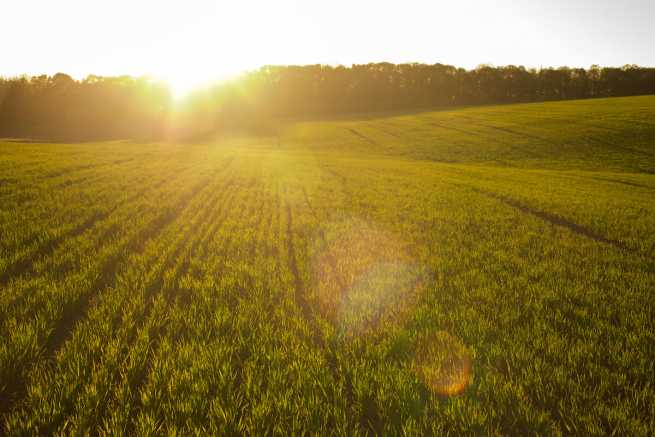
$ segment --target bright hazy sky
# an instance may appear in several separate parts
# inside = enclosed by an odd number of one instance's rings
[[[191,0],[3,0],[0,9],[0,76],[65,72],[80,79],[91,73],[102,75],[150,75],[169,80],[179,92],[197,84],[268,64],[343,64],[375,62],[379,61],[441,63],[471,68],[483,63],[498,65],[515,64],[531,67],[568,65],[587,67],[594,63],[607,66],[619,66],[629,63],[655,67],[655,0],[393,0],[241,0],[225,1]]]

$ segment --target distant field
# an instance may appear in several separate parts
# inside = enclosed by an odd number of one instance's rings
[[[76,433],[88,431],[126,434],[165,433],[286,434],[307,431],[347,434],[509,433],[653,435],[655,427],[655,96],[487,107],[407,114],[383,114],[314,121],[294,121],[259,127],[256,134],[226,136],[200,144],[39,144],[0,140],[0,434]]]

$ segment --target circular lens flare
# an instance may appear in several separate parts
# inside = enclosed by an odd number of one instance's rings
[[[326,317],[346,337],[358,336],[387,330],[400,325],[410,313],[417,300],[418,292],[422,283],[422,272],[398,237],[367,224],[355,221],[334,224],[330,233],[332,237],[314,261],[314,290],[319,308]]]
[[[440,331],[433,335],[420,339],[416,352],[414,368],[419,377],[431,391],[444,396],[453,396],[463,393],[471,382],[473,361],[471,353],[460,340],[444,331]]]

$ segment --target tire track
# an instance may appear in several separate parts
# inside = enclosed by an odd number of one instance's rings
[[[211,214],[203,223],[201,233],[202,237],[193,244],[186,253],[190,253],[199,246],[202,248],[201,258],[209,249],[210,243],[215,242],[220,243],[215,247],[211,245],[211,252],[223,252],[228,253],[234,241],[233,237],[234,232],[226,233],[224,239],[217,239],[216,231],[225,226],[225,222],[231,217],[231,212],[236,211],[232,207],[244,187],[251,188],[256,184],[254,178],[249,185],[238,184],[232,179],[227,185],[237,187],[225,193],[220,197],[226,201],[221,202],[219,207],[211,209]],[[151,372],[152,358],[158,355],[161,338],[174,333],[165,330],[158,332],[158,338],[150,349],[152,357],[148,360],[141,379],[136,387],[130,390],[136,394],[148,383],[148,376]],[[191,304],[194,299],[192,294],[186,294],[186,298],[178,299],[173,302],[171,298],[177,294],[178,288],[173,287],[169,291],[169,299],[171,311],[184,311],[187,306]],[[237,217],[232,217],[236,226],[240,226],[243,217],[249,211],[254,211],[257,204],[256,199],[261,196],[252,195],[255,190],[250,190],[248,197],[241,203],[247,203],[250,208],[239,208]],[[132,433],[135,422],[141,411],[142,406],[138,405],[129,412],[130,420],[127,426],[128,434]],[[211,271],[213,275],[223,271],[224,267],[218,267],[222,258],[218,257],[211,268],[203,264],[204,273],[198,272],[201,276]],[[178,272],[178,278],[186,274],[181,268]],[[237,376],[237,383],[239,369],[235,369]]]
[[[640,184],[616,179],[606,178],[587,176],[577,176],[585,179],[589,179],[607,182],[634,187],[645,189],[651,191],[655,191],[655,187]]]
[[[317,320],[320,316],[320,312],[311,305],[306,298],[307,292],[298,269],[295,247],[293,243],[293,225],[291,208],[288,201],[286,205],[287,217],[287,250],[290,261],[290,268],[294,277],[295,293],[295,300],[312,331],[314,344],[323,352],[332,376],[335,382],[343,379],[347,409],[353,411],[354,395],[351,375],[347,372],[343,372],[336,354],[337,347],[336,340],[333,340],[329,344],[320,329]],[[335,259],[331,254],[327,254],[328,262],[339,287],[342,292],[346,289],[345,282],[339,273]],[[317,213],[310,202],[305,187],[301,187],[303,196],[309,210],[316,223],[320,223]],[[318,235],[323,247],[327,247],[327,242],[323,229],[319,229]],[[333,320],[327,320],[330,324],[334,325]]]
[[[549,138],[524,132],[520,132],[509,128],[482,123],[477,119],[465,116],[460,116],[463,118],[471,121],[475,125],[485,128],[503,132],[516,136],[541,142],[550,146],[558,147],[565,146],[561,142],[555,142]],[[594,142],[606,148],[622,150],[622,151],[632,153],[638,154],[649,157],[653,157],[654,155],[645,151],[624,146],[613,143],[591,136],[582,136],[579,138]],[[569,122],[569,124],[580,125],[579,123]]]
[[[232,190],[235,185],[235,178],[231,177],[228,181],[222,188],[224,194],[213,202],[215,207],[217,202],[221,202],[219,206],[211,209],[211,215],[204,220],[200,230],[202,237],[194,242],[191,248],[190,248],[181,268],[180,277],[191,272],[191,258],[198,252],[202,259],[207,251],[209,243],[214,234],[222,225],[227,216],[227,212],[232,204],[235,196],[236,189]]]
[[[46,241],[35,249],[31,254],[27,254],[24,258],[20,259],[9,265],[0,274],[0,288],[5,286],[13,279],[19,276],[29,276],[29,273],[34,271],[34,263],[37,261],[35,257],[41,256],[47,257],[55,251],[61,243],[68,239],[75,238],[91,228],[96,223],[102,220],[110,215],[111,211],[102,213],[97,212],[84,220],[81,223],[70,230],[50,240]]]
[[[208,228],[206,233],[207,239],[203,244],[208,247],[210,242],[214,241],[216,231],[224,226],[233,209],[231,207],[237,197],[237,193],[241,191],[241,186],[231,191],[229,202],[224,202],[214,216],[220,216],[219,220],[208,223]],[[243,222],[243,217],[249,212],[254,211],[256,203],[253,195],[249,194],[249,197],[243,201],[248,204],[249,208],[240,208],[237,217],[235,217],[235,222],[237,226]],[[229,232],[221,242],[218,247],[212,249],[213,253],[219,251],[228,254],[234,242],[234,232]],[[194,297],[188,294],[173,304],[176,311],[183,311],[191,302]],[[221,260],[220,256],[214,265],[206,270],[214,272],[212,274],[219,275],[224,272],[225,266],[219,266]],[[242,379],[240,366],[245,359],[245,357],[236,364],[240,365],[234,369],[235,377],[235,387],[239,387]],[[223,302],[234,310],[236,296],[233,295],[225,297]],[[148,370],[142,382],[141,386],[145,385],[150,370]],[[251,182],[247,187],[252,188],[255,184],[255,178]],[[132,414],[138,415],[138,407]],[[248,296],[242,296],[245,300]]]
[[[128,253],[141,252],[145,244],[149,241],[153,240],[162,233],[165,228],[176,220],[191,203],[194,198],[211,184],[213,179],[219,171],[218,169],[213,175],[208,177],[202,182],[196,185],[191,191],[190,195],[182,198],[181,202],[176,205],[172,210],[165,211],[153,220],[150,225],[143,228],[128,244],[126,251]],[[69,320],[64,320],[63,326],[55,330],[54,338],[50,344],[51,348],[46,348],[54,356],[66,339],[72,327],[85,315],[89,308],[92,299],[95,293],[91,293],[82,299],[81,307],[73,311]],[[91,290],[99,291],[111,286],[115,283],[115,278],[119,265],[122,260],[118,252],[103,268],[101,274],[94,284]]]
[[[31,254],[9,266],[0,275],[0,287],[5,286],[13,277],[20,276],[28,276],[34,273],[34,264],[41,259],[47,258],[55,252],[63,242],[78,237],[91,228],[97,223],[101,222],[107,218],[113,213],[123,206],[139,198],[148,192],[156,190],[161,184],[157,183],[150,187],[143,188],[129,197],[125,198],[104,212],[97,212],[69,231],[62,234],[50,240],[44,242]],[[161,182],[167,182],[164,178]]]
[[[353,128],[348,128],[347,130],[354,135],[359,138],[372,145],[377,145],[379,144],[367,136],[361,133]]]
[[[255,231],[255,236],[249,247],[249,259],[255,259],[257,250],[257,244],[263,242],[264,240],[263,236],[266,230],[261,228],[266,208],[266,202],[263,200],[259,202],[260,206],[257,214],[257,218],[253,228]],[[262,189],[262,198],[269,199],[265,192],[263,187]],[[267,223],[270,224],[270,219]],[[270,218],[270,215],[267,216]]]
[[[508,147],[512,150],[525,154],[534,158],[539,158],[542,156],[534,152],[507,142],[499,140],[497,137],[493,136],[485,135],[477,132],[451,126],[447,126],[431,119],[425,119],[429,120],[430,124],[434,126],[442,129],[459,133],[467,135],[487,141],[492,141],[498,144]]]
[[[126,348],[132,351],[143,329],[151,329],[154,325],[154,331],[148,336],[149,340],[147,354],[142,363],[142,368],[136,369],[136,374],[131,381],[128,381],[130,391],[137,398],[141,388],[145,383],[152,365],[152,358],[158,349],[162,337],[166,331],[165,322],[160,326],[150,318],[157,296],[163,295],[169,311],[173,308],[177,308],[173,301],[176,290],[174,286],[188,267],[188,255],[193,253],[199,244],[210,237],[207,231],[214,228],[215,223],[212,219],[217,215],[217,210],[212,208],[203,208],[203,205],[199,205],[198,210],[191,219],[191,223],[199,223],[199,227],[189,226],[186,230],[184,235],[179,238],[174,250],[159,257],[164,260],[162,266],[144,291],[145,306],[141,317],[142,321],[135,326],[126,341]],[[226,197],[230,197],[234,193],[228,189],[233,185],[234,180],[230,178],[212,198],[209,203],[215,204]],[[101,416],[102,418],[109,405],[105,404]],[[159,264],[157,260],[154,264],[155,271]],[[197,237],[193,242],[191,237]]]
[[[505,133],[523,138],[526,138],[534,141],[538,141],[552,146],[556,146],[561,145],[557,143],[553,143],[550,139],[536,135],[523,132],[518,132],[509,128],[481,123],[478,119],[468,116],[460,115],[460,118],[467,120],[472,124],[480,127]]]
[[[635,154],[644,156],[650,158],[655,157],[655,155],[646,151],[625,146],[621,145],[607,141],[591,136],[582,136],[581,138],[588,140],[605,147],[607,149],[615,149],[621,151]]]
[[[114,327],[110,340],[120,339],[126,344],[126,350],[131,350],[131,346],[135,344],[142,328],[147,325],[150,320],[150,313],[158,291],[162,290],[164,276],[172,267],[168,267],[186,245],[193,234],[194,229],[190,226],[182,235],[172,234],[177,229],[166,226],[162,231],[148,240],[151,241],[157,239],[159,235],[165,235],[164,242],[168,241],[170,235],[175,241],[168,245],[156,256],[148,259],[143,263],[144,273],[143,277],[148,278],[146,283],[141,286],[137,283],[137,291],[133,296],[124,296],[123,303],[128,302],[132,299],[143,299],[143,307],[136,309],[131,320],[139,319],[122,334],[120,327]],[[190,211],[190,219],[194,221],[207,212],[204,208],[182,210],[177,217],[183,217],[184,213]],[[107,404],[94,405],[94,411],[97,416],[103,416]],[[69,395],[68,401],[72,404],[73,400],[86,386],[81,384],[73,393]],[[62,424],[58,423],[49,423],[49,432],[53,432]],[[113,282],[102,290],[106,292],[111,292],[110,288],[114,287],[116,275],[112,275]],[[105,364],[105,356],[100,352],[96,358]],[[190,204],[199,198],[192,196],[187,199]],[[70,337],[74,336],[75,328],[71,326]],[[74,410],[70,410],[66,413],[74,414]],[[128,308],[134,308],[130,305],[123,305]],[[114,371],[114,380],[118,377]],[[112,291],[119,294],[121,291]]]
[[[154,355],[158,349],[161,339],[167,333],[166,320],[153,319],[152,313],[160,296],[164,298],[165,314],[179,307],[173,300],[177,289],[175,285],[188,266],[188,259],[198,245],[211,236],[211,232],[218,224],[213,220],[221,208],[204,207],[209,204],[214,205],[223,199],[233,197],[234,191],[229,189],[234,183],[233,177],[226,177],[218,190],[210,190],[206,200],[196,196],[189,207],[190,217],[181,216],[184,222],[176,221],[176,227],[167,229],[162,245],[169,238],[175,238],[175,242],[164,247],[174,247],[173,251],[166,251],[155,261],[145,260],[151,267],[147,275],[151,280],[145,287],[142,294],[144,302],[142,311],[137,313],[139,320],[126,335],[124,341],[128,357],[132,357],[143,348],[145,356],[141,359],[135,358],[138,363],[134,368],[129,368],[125,374],[121,373],[125,369],[121,362],[112,374],[116,384],[132,393],[134,399],[138,399],[139,391],[147,379]],[[112,396],[98,407],[95,416],[104,418],[112,403],[121,401]],[[120,379],[129,373],[127,379]],[[144,338],[148,340],[143,344]]]
[[[92,169],[96,169],[100,167],[113,166],[118,166],[128,162],[136,161],[138,158],[126,158],[128,159],[116,160],[109,162],[104,162],[87,164],[76,166],[72,166],[61,170],[57,170],[46,173],[40,177],[36,178],[37,181],[44,181],[77,172]]]
[[[126,246],[109,256],[109,260],[102,266],[98,276],[91,286],[75,300],[66,305],[61,316],[49,333],[46,339],[39,358],[47,361],[53,359],[72,333],[75,327],[86,315],[97,293],[115,284],[116,276],[124,252],[131,253],[142,251],[145,241],[150,241],[158,235],[184,211],[194,197],[208,186],[219,169],[215,173],[193,187],[189,196],[182,195],[181,199],[173,209],[166,210],[154,218],[148,225],[141,229],[127,241]],[[5,387],[3,398],[5,402],[0,403],[0,417],[5,416],[13,409],[15,405],[20,404],[26,395],[26,381],[22,378],[18,378]],[[230,165],[230,160],[224,168]]]
[[[47,260],[61,249],[71,238],[75,238],[87,231],[97,224],[108,218],[122,208],[130,205],[130,203],[138,199],[147,192],[156,192],[162,185],[174,183],[178,178],[173,179],[163,178],[151,186],[142,189],[137,193],[120,202],[109,211],[105,213],[98,213],[100,217],[84,229],[79,232],[72,235],[63,235],[55,242],[52,248],[50,244],[46,243],[47,251],[39,259],[31,258],[25,258],[22,263],[21,269],[14,274],[17,275],[23,275],[17,280],[28,280],[39,277],[35,268],[37,263],[43,260]],[[27,296],[25,292],[15,296],[11,300],[3,299],[3,303],[8,307],[10,305],[14,306],[19,305]],[[116,232],[116,226],[109,226],[100,233],[96,238],[99,241],[107,240],[111,238],[112,232]],[[55,265],[57,277],[68,274],[70,272],[62,269],[60,265]],[[0,287],[8,285],[7,284],[12,277],[8,277],[6,281],[2,282],[0,277]],[[41,252],[37,249],[36,256]],[[57,279],[53,276],[51,280]]]
[[[97,186],[100,182],[117,177],[114,175],[92,175],[94,182],[98,192],[93,191],[94,186],[89,186],[89,196],[97,197],[100,194],[104,194],[105,197],[118,188],[114,186],[103,185]],[[22,210],[33,208],[39,211],[40,207],[39,197],[33,191],[46,190],[50,190],[55,188],[41,187],[34,187],[30,193],[31,199],[25,201],[29,203],[19,205]],[[32,231],[21,241],[21,246],[31,245],[38,240],[40,235],[38,229]],[[43,222],[52,218],[53,211],[44,210],[30,218],[31,221]],[[148,188],[154,189],[166,182],[166,178],[162,178],[159,183],[149,187],[142,188],[137,195],[145,193]],[[0,274],[0,286],[7,283],[6,279],[3,283],[3,274]],[[123,204],[127,201],[134,199],[136,195],[122,201],[119,205]],[[80,191],[79,193],[74,191],[74,193],[87,195],[86,191]],[[133,182],[140,184],[140,179]],[[60,214],[61,209],[55,213]]]
[[[578,235],[582,236],[600,243],[607,244],[622,250],[630,252],[637,252],[636,250],[619,241],[608,238],[592,230],[581,225],[549,212],[539,210],[525,205],[514,199],[494,193],[470,187],[473,191],[499,201],[526,214],[534,216],[542,220],[558,226],[566,228]]]
[[[366,124],[371,128],[379,131],[393,138],[402,140],[403,138],[397,133],[387,129],[383,129],[382,126],[388,125],[386,124],[380,125],[379,123],[371,122],[370,122]]]

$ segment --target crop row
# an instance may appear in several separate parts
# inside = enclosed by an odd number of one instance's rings
[[[2,313],[1,380],[19,383],[3,385],[5,430],[10,433],[82,433],[92,430],[113,434],[182,433],[295,433],[327,429],[337,434],[478,432],[609,433],[647,434],[654,426],[652,296],[655,277],[648,257],[649,217],[628,218],[597,206],[590,197],[595,193],[620,208],[651,210],[626,184],[588,182],[586,172],[508,170],[500,175],[480,166],[442,164],[271,151],[245,151],[197,147],[190,152],[184,171],[171,155],[144,169],[140,180],[125,162],[125,181],[142,181],[138,188],[104,178],[94,179],[88,192],[107,193],[106,214],[78,235],[65,237],[0,289]]]

